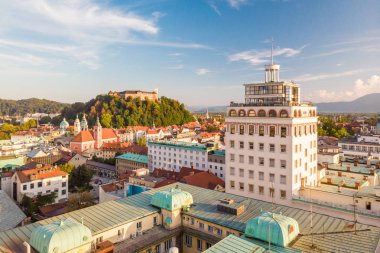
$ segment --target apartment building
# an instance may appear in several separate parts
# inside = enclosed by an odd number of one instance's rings
[[[226,124],[227,128],[225,140],[226,146],[226,169],[225,173],[226,185],[226,192],[268,201],[273,199],[276,203],[291,204],[292,195],[297,193],[302,185],[317,185],[317,123],[316,108],[309,103],[300,103],[300,88],[298,84],[279,80],[279,74],[280,66],[274,63],[265,66],[265,83],[245,84],[245,103],[231,103],[227,110]]]
[[[49,194],[55,192],[56,194],[56,198],[55,202],[60,202],[66,200],[68,197],[68,174],[57,167],[49,165],[38,164],[35,168],[16,171],[12,177],[12,184],[11,197],[16,201],[21,203],[23,196],[34,197],[38,195],[42,195]]]
[[[172,170],[179,171],[181,167],[194,167],[201,170],[208,170],[208,152],[214,150],[217,146],[213,143],[207,143],[203,144],[187,142],[173,141],[155,141],[151,142],[148,142],[148,148],[149,168],[151,172],[156,168],[162,168],[168,170]]]
[[[223,180],[225,179],[225,154],[225,150],[215,150],[208,153],[208,161],[209,171]]]
[[[350,139],[345,139],[338,142],[338,145],[343,153],[344,156],[348,157],[352,157],[365,158],[369,156],[376,159],[380,159],[380,135],[374,135],[370,136],[360,136],[356,138]]]

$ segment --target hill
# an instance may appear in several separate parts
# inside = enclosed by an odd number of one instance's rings
[[[314,104],[317,106],[319,112],[330,112],[353,113],[380,113],[380,93],[373,93],[358,98],[355,100],[347,102],[340,102],[318,103]]]
[[[69,106],[69,104],[62,103],[48,100],[44,99],[30,98],[31,99],[14,100],[0,99],[0,115],[9,115],[13,116],[18,115],[24,115],[28,113],[59,113],[65,107]]]
[[[181,125],[195,120],[190,112],[186,110],[184,105],[177,101],[166,97],[162,97],[156,101],[135,99],[129,98],[125,99],[119,96],[103,95],[99,95],[95,98],[86,103],[75,103],[70,106],[63,109],[62,112],[62,117],[66,117],[71,124],[75,119],[77,114],[81,115],[85,112],[90,126],[94,125],[97,115],[99,115],[101,122],[104,127],[111,127],[122,128],[126,126],[134,126],[136,125],[151,126],[155,123],[155,126]]]

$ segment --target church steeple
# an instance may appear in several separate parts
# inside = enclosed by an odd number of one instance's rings
[[[101,148],[102,144],[102,128],[98,115],[97,118],[96,125],[94,127],[94,134],[95,144],[95,148],[97,149]]]
[[[74,122],[74,135],[76,135],[80,133],[81,131],[81,124],[79,118],[77,113],[76,118]]]

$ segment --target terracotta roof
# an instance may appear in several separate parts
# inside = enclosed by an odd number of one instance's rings
[[[92,133],[89,131],[82,131],[74,137],[71,142],[85,142],[94,141],[94,139]]]
[[[225,187],[225,182],[221,179],[216,176],[212,173],[208,171],[202,171],[204,172],[196,173],[196,174],[183,177],[183,181],[188,184],[212,190],[214,190],[216,186],[220,186]]]
[[[119,180],[119,181],[106,184],[100,186],[103,190],[105,192],[112,192],[116,191],[121,190],[124,188],[124,180]]]
[[[39,168],[28,170],[17,171],[16,173],[21,182],[22,183],[29,182],[37,180],[49,178],[62,176],[66,176],[68,175],[66,172],[62,171],[58,168],[55,168],[49,165],[45,165],[40,168]],[[32,175],[34,175],[34,179],[33,177]]]
[[[145,126],[129,126],[125,129],[129,130],[134,131],[147,131],[149,128]]]
[[[168,179],[171,179],[176,181],[180,181],[183,177],[191,175],[202,172],[201,170],[193,169],[195,168],[182,167],[180,171],[180,172],[173,171],[157,168],[153,170],[152,176],[157,177],[164,177]]]
[[[178,182],[175,180],[170,179],[166,179],[162,181],[157,183],[154,188],[156,188],[164,186]]]
[[[10,171],[8,172],[4,172],[0,173],[0,178],[3,177],[3,178],[8,177],[12,177],[14,173]]]
[[[147,132],[147,135],[154,134],[158,134],[158,131],[153,129],[149,129]]]
[[[104,143],[102,147],[103,150],[120,150],[128,147],[132,144],[128,142],[117,142],[115,143]]]
[[[114,130],[110,128],[103,128],[102,131],[102,139],[112,139],[117,138],[116,134]]]
[[[51,217],[59,215],[64,213],[64,210],[67,204],[67,202],[62,202],[64,203],[57,203],[44,206],[40,207],[39,208],[39,212],[45,217]]]

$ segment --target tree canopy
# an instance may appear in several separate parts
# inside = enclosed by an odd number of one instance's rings
[[[141,100],[139,97],[134,99],[130,98],[125,99],[118,96],[106,95],[99,95],[95,98],[86,103],[76,103],[62,110],[62,117],[66,117],[71,123],[75,120],[77,114],[81,115],[86,114],[89,124],[93,126],[96,121],[96,117],[99,116],[101,123],[105,127],[113,127],[122,128],[128,126],[137,126],[135,125],[152,126],[154,123],[156,126],[181,125],[195,120],[190,112],[186,110],[184,105],[177,101],[166,97],[162,97],[157,101],[147,100]]]
[[[68,104],[52,101],[44,99],[30,98],[31,99],[16,100],[12,100],[0,99],[0,115],[8,115],[12,116],[19,115],[24,115],[28,113],[59,113],[64,107],[68,106]]]

